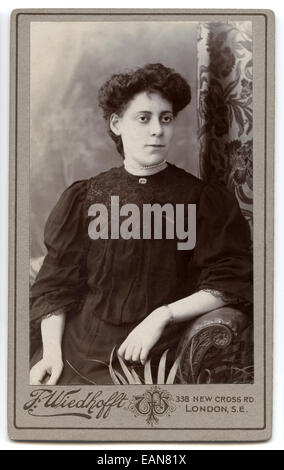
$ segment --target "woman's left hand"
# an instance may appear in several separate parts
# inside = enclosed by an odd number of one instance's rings
[[[168,309],[164,306],[163,306],[156,309],[143,320],[138,326],[133,329],[118,349],[118,355],[127,361],[140,362],[144,365],[150,351],[160,338],[166,325],[168,324],[170,316]]]

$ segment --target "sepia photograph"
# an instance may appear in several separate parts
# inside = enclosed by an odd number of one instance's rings
[[[65,385],[70,384],[253,383],[253,242],[253,46],[251,21],[209,22],[117,22],[35,22],[31,24],[30,257],[31,276],[30,305],[31,384]]]
[[[273,236],[274,16],[267,10],[68,10],[39,9],[14,11],[11,20],[10,188],[9,283],[9,367],[8,426],[11,439],[123,442],[176,442],[268,440],[271,435],[272,385],[273,273]]]

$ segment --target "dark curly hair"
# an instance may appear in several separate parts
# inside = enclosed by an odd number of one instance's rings
[[[145,91],[150,92],[157,92],[172,104],[174,117],[191,101],[191,88],[185,79],[178,73],[174,69],[166,67],[159,63],[155,64],[148,64],[133,71],[126,73],[115,74],[105,83],[100,88],[98,94],[98,99],[99,105],[102,109],[104,118],[108,123],[108,133],[115,142],[118,152],[124,157],[122,141],[120,136],[116,136],[111,130],[109,124],[110,117],[112,113],[121,114],[129,101],[133,98],[135,94]]]

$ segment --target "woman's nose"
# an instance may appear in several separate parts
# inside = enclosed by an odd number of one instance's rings
[[[161,124],[159,119],[153,119],[151,123],[150,129],[151,135],[162,135],[163,131],[163,128]]]

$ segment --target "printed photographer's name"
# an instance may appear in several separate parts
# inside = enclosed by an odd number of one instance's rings
[[[24,404],[23,408],[30,415],[36,417],[67,416],[75,416],[87,419],[94,417],[97,419],[107,419],[112,409],[117,408],[122,408],[126,403],[128,399],[126,393],[115,392],[108,396],[103,395],[102,389],[95,392],[84,393],[85,395],[81,396],[82,389],[67,390],[53,390],[45,388],[33,390],[30,394],[30,399]]]
[[[196,204],[176,204],[166,203],[162,205],[158,203],[150,204],[143,204],[142,210],[135,204],[131,203],[127,203],[120,206],[119,196],[111,196],[110,209],[110,214],[106,205],[101,203],[95,203],[90,206],[87,215],[94,218],[88,226],[88,234],[90,238],[94,240],[101,239],[119,239],[120,237],[126,240],[133,239],[177,239],[177,250],[191,250],[195,248],[196,242]]]

